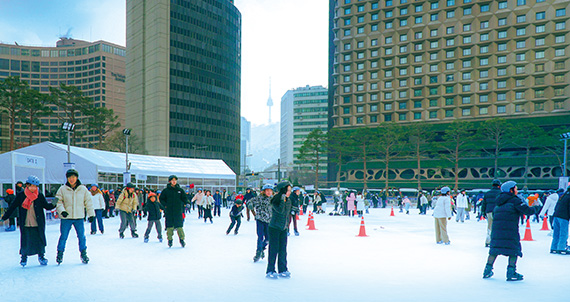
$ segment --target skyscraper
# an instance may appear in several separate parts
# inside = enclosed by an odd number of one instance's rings
[[[241,32],[241,14],[230,0],[127,0],[127,101],[126,123],[142,140],[148,154],[181,157],[218,158],[223,159],[235,172],[239,173],[240,119]]]

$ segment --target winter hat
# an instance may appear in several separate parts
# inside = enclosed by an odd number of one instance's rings
[[[498,179],[494,179],[492,183],[493,186],[501,186],[501,181]]]
[[[79,176],[78,171],[74,169],[71,169],[67,170],[66,174],[66,178],[67,178],[73,175],[77,177]]]
[[[97,184],[93,184],[89,187],[94,187],[99,188]]]
[[[560,194],[565,192],[565,190],[561,188],[557,190],[557,193]]]
[[[170,175],[168,179],[168,181],[172,181],[170,180],[174,179],[178,180],[178,177],[175,175]]]
[[[126,188],[135,188],[134,184],[130,182],[128,184],[127,182]]]
[[[517,183],[513,181],[507,181],[501,185],[501,191],[504,192],[510,192],[510,190],[514,187],[516,187]]]
[[[262,188],[262,192],[263,191],[267,189],[273,189],[273,186],[269,184],[265,184]]]
[[[32,175],[28,177],[26,181],[26,184],[30,184],[33,185],[38,186],[40,185],[40,181],[38,177],[33,175]]]
[[[446,194],[450,192],[450,188],[446,186],[441,188],[441,192],[442,194]]]
[[[298,187],[293,187],[292,189],[292,193],[293,192],[301,189]]]
[[[156,199],[157,194],[153,192],[149,193],[148,196],[149,200],[151,197],[155,197]]]
[[[15,192],[11,189],[7,189],[6,191],[8,195],[9,194],[10,195],[14,193]]]
[[[285,191],[283,190],[292,185],[287,181],[283,181],[283,182],[278,183],[275,188],[276,191],[281,193],[285,193]]]

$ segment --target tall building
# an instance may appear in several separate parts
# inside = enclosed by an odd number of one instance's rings
[[[550,128],[567,124],[570,112],[569,89],[570,80],[568,55],[570,40],[569,30],[570,2],[550,0],[507,0],[501,1],[445,0],[421,1],[399,0],[364,1],[345,0],[330,0],[329,79],[330,127],[345,129],[377,125],[382,122],[412,123],[416,122],[447,123],[456,120],[482,121],[495,117],[532,121]]]
[[[241,51],[241,14],[230,0],[127,0],[127,89],[127,105],[126,124],[142,139],[146,151],[153,155],[223,159],[235,172],[239,172],[240,160],[240,97]]]
[[[308,134],[315,129],[320,129],[326,133],[328,122],[328,98],[327,100],[328,89],[322,86],[308,86],[287,91],[281,99],[281,116],[280,155],[281,163],[286,166],[291,165],[298,168],[299,164],[297,157],[299,153],[299,149],[307,137]],[[321,167],[322,175],[326,175],[326,154],[322,159]]]
[[[251,150],[250,146],[251,142],[251,122],[245,118],[241,116],[241,128],[240,132],[241,136],[240,151],[240,158],[242,165],[241,169],[242,173],[249,169],[251,170],[251,166],[249,164],[249,160],[248,158]]]
[[[54,47],[40,47],[0,44],[0,80],[10,76],[18,76],[32,88],[43,93],[49,93],[49,87],[58,87],[61,83],[78,87],[85,95],[92,99],[96,107],[102,106],[113,110],[122,126],[125,124],[125,47],[103,41],[90,42],[68,38],[61,38]],[[53,139],[61,130],[61,123],[65,121],[59,118],[61,113],[56,106],[50,106],[55,113],[40,120],[46,127],[34,131],[32,140],[33,144]],[[95,147],[99,141],[98,135],[84,126],[83,120],[79,119],[75,129],[78,134],[76,145],[80,147]],[[28,145],[29,126],[21,124],[15,124],[15,147],[20,148]],[[3,117],[0,142],[2,151],[8,151],[8,127]]]

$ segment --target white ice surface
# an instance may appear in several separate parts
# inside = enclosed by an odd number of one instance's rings
[[[86,224],[88,254],[91,260],[86,266],[80,262],[76,236],[72,229],[63,262],[60,266],[55,265],[56,246],[59,235],[59,222],[48,222],[47,229],[47,267],[39,266],[36,256],[31,256],[25,269],[19,266],[19,232],[0,232],[0,302],[17,301],[284,301],[541,301],[568,301],[570,256],[548,254],[551,240],[546,231],[539,231],[541,224],[532,223],[533,242],[523,242],[524,257],[518,261],[518,271],[526,277],[523,282],[505,282],[507,257],[499,257],[495,265],[495,276],[487,280],[481,278],[488,251],[484,246],[486,221],[449,222],[450,247],[435,244],[433,220],[429,211],[427,216],[420,216],[414,208],[409,216],[396,212],[396,217],[389,217],[390,209],[373,209],[365,218],[367,238],[357,237],[361,219],[356,218],[315,215],[316,232],[306,230],[307,215],[301,217],[299,224],[302,235],[288,237],[288,267],[292,274],[292,279],[269,280],[265,278],[267,259],[252,263],[256,242],[255,222],[243,220],[239,235],[224,235],[229,222],[228,213],[224,208],[221,218],[216,217],[213,224],[198,220],[194,211],[186,220],[185,227],[187,247],[181,249],[176,236],[174,247],[168,250],[166,242],[159,244],[153,229],[150,242],[145,244],[142,238],[146,225],[146,219],[138,222],[139,239],[127,237],[122,240],[118,238],[119,217],[104,220],[106,234],[88,235],[90,225]]]

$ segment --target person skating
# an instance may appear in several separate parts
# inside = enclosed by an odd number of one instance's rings
[[[501,184],[500,180],[494,179],[492,183],[492,189],[485,193],[483,197],[483,200],[481,204],[481,210],[482,215],[487,218],[487,234],[485,243],[485,247],[490,247],[491,236],[493,224],[493,212],[496,205],[496,199],[501,192],[500,188]]]
[[[550,195],[548,196],[542,209],[539,216],[544,217],[548,217],[551,228],[552,229],[553,229],[554,220],[554,216],[553,216],[555,211],[556,205],[560,197],[560,195],[564,192],[559,190],[558,192],[553,192],[555,191],[550,192]],[[550,237],[552,235],[553,231],[551,231],[549,234]]]
[[[247,188],[244,196],[243,201],[246,206],[249,201],[250,200],[255,197],[255,194],[251,188]],[[248,207],[246,210],[246,213],[247,221],[250,221],[250,211]]]
[[[106,206],[104,198],[97,184],[92,184],[90,190],[94,211],[95,211],[96,219],[91,222],[91,235],[96,234],[97,230],[97,224],[102,235],[104,233],[103,216],[103,212]]]
[[[13,211],[11,215],[5,219],[9,220],[9,226],[4,230],[7,232],[15,231],[16,229],[16,219],[18,216],[18,211]],[[5,190],[7,194],[4,198],[8,206],[9,209],[15,199],[14,190],[10,189]]]
[[[86,250],[87,249],[86,242],[84,224],[84,220],[86,212],[90,223],[95,219],[95,213],[93,207],[91,195],[86,187],[80,183],[78,171],[74,169],[69,169],[66,173],[67,182],[59,188],[56,194],[58,215],[61,217],[60,224],[60,235],[57,250],[56,262],[61,265],[67,241],[72,226],[74,227],[78,238],[81,257],[82,262],[86,265],[89,261]]]
[[[165,224],[167,232],[168,248],[172,247],[173,243],[173,234],[175,229],[176,229],[180,244],[184,248],[186,244],[185,241],[185,234],[183,228],[184,220],[183,215],[185,206],[188,202],[185,192],[177,183],[177,175],[171,175],[168,179],[169,183],[164,190],[162,190],[159,200],[165,209]]]
[[[456,200],[457,214],[456,218],[456,222],[457,222],[461,221],[463,224],[467,213],[468,203],[468,199],[466,195],[466,191],[465,190],[461,190],[459,194],[457,195]]]
[[[303,197],[299,194],[301,194],[301,191],[299,187],[294,187],[292,190],[291,198],[291,202],[292,206],[290,218],[288,224],[288,229],[290,229],[289,227],[291,223],[292,221],[293,223],[295,236],[299,236],[299,235],[296,216],[300,213],[299,208],[299,204],[300,204],[299,200]],[[289,236],[289,231],[288,234]]]
[[[163,239],[162,237],[162,233],[161,216],[162,218],[161,210],[165,210],[164,209],[163,205],[157,201],[157,197],[156,193],[152,192],[147,195],[149,200],[145,203],[143,208],[146,215],[148,219],[148,225],[146,230],[144,234],[144,242],[148,243],[151,230],[153,225],[155,226],[158,235],[157,237],[160,243]]]
[[[266,277],[271,279],[284,278],[290,278],[291,274],[288,270],[287,263],[287,224],[289,217],[291,214],[291,201],[289,197],[291,193],[291,184],[286,181],[278,184],[276,187],[277,194],[271,199],[271,208],[272,214],[268,229],[269,231],[269,252],[268,263],[266,273]],[[278,274],[277,273],[275,267],[277,260]]]
[[[110,190],[109,191],[109,211],[108,216],[110,217],[114,217],[116,198],[114,194],[114,190],[112,189]]]
[[[205,195],[202,199],[202,203],[203,211],[204,222],[206,223],[208,218],[210,219],[210,223],[213,223],[212,217],[212,210],[214,206],[214,200],[211,194],[211,190],[205,190]]]
[[[198,217],[199,219],[203,217],[202,198],[203,200],[204,194],[203,190],[199,188],[194,196],[191,201],[193,203],[195,203],[198,209]]]
[[[507,277],[507,281],[518,281],[523,280],[523,275],[516,272],[516,267],[517,257],[523,257],[522,248],[520,242],[520,238],[518,222],[521,215],[532,215],[540,210],[535,207],[530,207],[518,197],[518,191],[516,182],[512,181],[507,181],[501,185],[501,192],[496,199],[496,205],[493,214],[493,224],[489,254],[486,266],[483,274],[483,278],[490,278],[493,274],[493,265],[498,255],[503,255],[508,257]]]
[[[48,261],[45,257],[45,248],[47,244],[45,233],[45,210],[51,210],[55,208],[55,205],[47,202],[44,196],[39,190],[40,180],[35,176],[29,176],[26,182],[24,191],[18,193],[14,200],[10,205],[0,220],[0,222],[10,218],[13,213],[19,211],[19,218],[18,222],[21,236],[20,239],[20,245],[21,265],[26,267],[28,256],[37,254],[39,263],[43,266],[47,265]]]
[[[251,200],[248,206],[254,216],[256,221],[257,237],[257,242],[256,253],[253,259],[254,262],[256,262],[260,259],[266,257],[264,252],[269,240],[268,237],[268,229],[269,223],[271,219],[271,207],[270,203],[273,192],[273,185],[267,184],[263,186],[260,194]]]
[[[564,195],[562,191],[557,193],[561,195],[556,205],[553,216],[553,230],[551,247],[550,252],[551,253],[561,254],[566,255],[570,255],[570,249],[567,244],[568,236],[569,225],[570,215],[570,189]]]
[[[221,215],[222,197],[222,196],[219,191],[220,190],[216,190],[214,196],[213,194],[214,202],[214,211],[213,216],[216,216],[216,214],[219,218]]]
[[[450,192],[450,188],[446,186],[441,189],[441,195],[437,199],[435,203],[434,208],[433,216],[435,220],[436,242],[438,245],[443,243],[449,246],[450,242],[447,231],[447,221],[451,219],[451,201],[449,196]]]
[[[137,196],[135,192],[135,185],[129,182],[121,194],[118,198],[116,203],[116,207],[119,211],[119,214],[121,222],[119,230],[119,236],[122,240],[124,237],[124,232],[128,226],[130,227],[132,238],[138,238],[138,234],[136,232],[136,210],[139,204]]]
[[[226,232],[226,236],[230,233],[234,226],[236,226],[234,233],[236,235],[238,234],[239,228],[241,224],[241,217],[243,216],[242,212],[244,208],[243,205],[243,200],[241,199],[236,199],[233,206],[232,207],[229,214],[231,221],[230,225]]]

